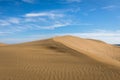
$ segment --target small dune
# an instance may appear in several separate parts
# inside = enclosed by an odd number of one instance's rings
[[[2,47],[0,47],[0,80],[120,80],[120,48],[97,40],[85,39],[73,36],[59,36],[61,37],[56,37],[49,39],[36,41],[18,44],[10,45]]]

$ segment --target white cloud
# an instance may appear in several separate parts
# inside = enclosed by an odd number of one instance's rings
[[[7,20],[9,21],[8,22],[15,24],[19,24],[20,23],[20,19],[16,18],[11,18]]]
[[[80,23],[72,23],[69,25],[73,25],[76,26],[74,25],[85,26],[91,26],[95,24],[86,23],[82,23],[78,22]]]
[[[75,26],[89,26],[94,24],[85,23],[81,23],[75,19],[74,20],[73,15],[68,15],[67,13],[72,11],[67,10],[69,11],[65,10],[61,11],[62,10],[53,10],[51,11],[44,12],[34,13],[27,13],[23,15],[20,17],[12,17],[1,20],[0,21],[1,25],[0,30],[1,32],[2,30],[7,32],[8,31],[14,33],[26,31],[31,30],[38,30],[47,29],[51,30],[62,27]],[[1,27],[6,27],[4,28]]]
[[[64,18],[66,17],[64,13],[61,13],[57,11],[49,11],[47,12],[32,13],[28,13],[23,16],[26,18],[26,22],[32,22],[34,23],[30,25],[34,26],[37,30],[40,29],[54,29],[59,27],[63,27],[69,25],[70,21],[69,23],[68,19],[65,20]],[[41,22],[41,24],[33,24],[35,23],[39,23],[37,22]],[[44,24],[46,25],[41,25]]]
[[[72,2],[81,2],[83,0],[66,0],[66,1],[71,3]]]
[[[5,31],[1,31],[0,34],[0,36],[4,36],[12,33],[13,32]]]
[[[52,14],[44,13],[29,13],[24,16],[26,17],[35,17],[44,16],[48,16]]]
[[[108,10],[112,10],[118,7],[115,5],[110,5],[102,7],[102,9]]]
[[[20,23],[20,19],[16,18],[10,18],[6,19],[0,20],[0,25],[3,26],[10,26],[12,24],[10,23],[15,24],[19,24]]]
[[[34,3],[35,0],[22,0],[23,2],[30,3]]]
[[[1,32],[1,28],[4,27],[2,26],[7,27],[3,29],[6,30],[6,31],[9,30],[12,32],[15,31],[13,32],[18,32],[28,30],[32,30],[47,29],[54,29],[60,27],[67,26],[68,21],[68,17],[65,15],[66,14],[59,11],[52,11],[54,10],[46,12],[32,13],[28,13],[23,16],[19,17],[11,17],[5,18],[1,20],[0,21],[0,27],[1,25],[0,30]]]
[[[4,20],[0,20],[0,26],[7,26],[11,24],[8,22],[9,21]]]
[[[65,15],[63,14],[51,12],[40,12],[38,13],[28,13],[23,16],[28,17],[47,17],[55,19],[53,18],[57,17],[63,17]]]
[[[64,23],[56,23],[52,25],[48,26],[40,27],[43,29],[53,29],[61,27],[64,27],[70,25],[70,23],[68,22]]]
[[[91,13],[96,11],[98,9],[96,8],[93,8],[89,9],[85,12],[81,13],[85,16],[89,16],[90,13],[91,15]]]

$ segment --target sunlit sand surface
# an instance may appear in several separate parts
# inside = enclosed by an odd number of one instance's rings
[[[19,44],[11,45],[0,45],[0,80],[120,80],[120,48],[103,42],[101,41],[89,39],[84,39],[72,36],[64,36],[60,37],[56,37],[49,39]]]

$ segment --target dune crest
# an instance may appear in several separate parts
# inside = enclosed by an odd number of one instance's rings
[[[119,51],[120,53],[120,48],[101,42],[97,41],[80,38],[72,36],[64,36],[60,37],[57,37],[49,39],[36,41],[18,44],[10,45],[2,47],[0,47],[0,80],[120,80],[120,68],[119,64],[120,56]]]
[[[88,39],[85,39],[72,36],[63,36],[61,37],[57,37],[53,38],[54,41],[59,42],[68,47],[70,47],[70,48],[82,53],[88,56],[101,62],[105,62],[104,63],[119,67],[120,67],[120,62],[118,61],[119,59],[117,58],[119,54],[120,57],[120,50],[114,46],[107,44],[101,41]],[[114,50],[111,50],[112,49]]]

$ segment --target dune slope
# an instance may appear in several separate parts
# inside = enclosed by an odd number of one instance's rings
[[[75,50],[79,52],[81,52],[88,56],[97,60],[103,62],[107,64],[111,64],[111,65],[120,67],[120,61],[119,63],[120,57],[120,50],[119,48],[105,43],[101,41],[96,40],[84,39],[76,37],[70,36],[66,36],[62,37],[57,37],[53,39],[57,42],[63,43],[61,44],[68,46],[66,47],[70,47],[70,48]]]
[[[119,65],[119,54],[118,56],[119,49],[115,47],[104,43],[99,43],[91,40],[89,41],[88,39],[89,45],[88,42],[87,44],[85,39],[81,39],[76,37],[69,36],[66,36],[62,37],[58,37],[51,39],[36,41],[21,44],[11,45],[4,47],[0,47],[0,80],[120,80],[120,67],[116,65]],[[112,66],[113,63],[107,64],[107,62],[103,62],[93,58],[96,57],[96,54],[99,54],[99,50],[101,54],[99,58],[104,59],[100,57],[105,55],[109,57],[111,59],[109,60],[114,60],[118,62],[118,63],[115,63],[115,66]],[[109,49],[109,47],[115,51],[115,53],[113,52],[111,53],[104,52],[108,50],[104,50],[102,49],[107,49],[107,45]],[[96,47],[91,48],[90,44]],[[100,47],[100,45],[103,45],[103,47]],[[93,55],[88,55],[88,53],[91,54]],[[95,49],[93,50],[88,50],[90,49]],[[91,44],[94,43],[95,45]],[[92,57],[90,56],[94,56],[95,57]],[[91,52],[93,51],[94,53]],[[115,55],[112,54],[114,53]]]

